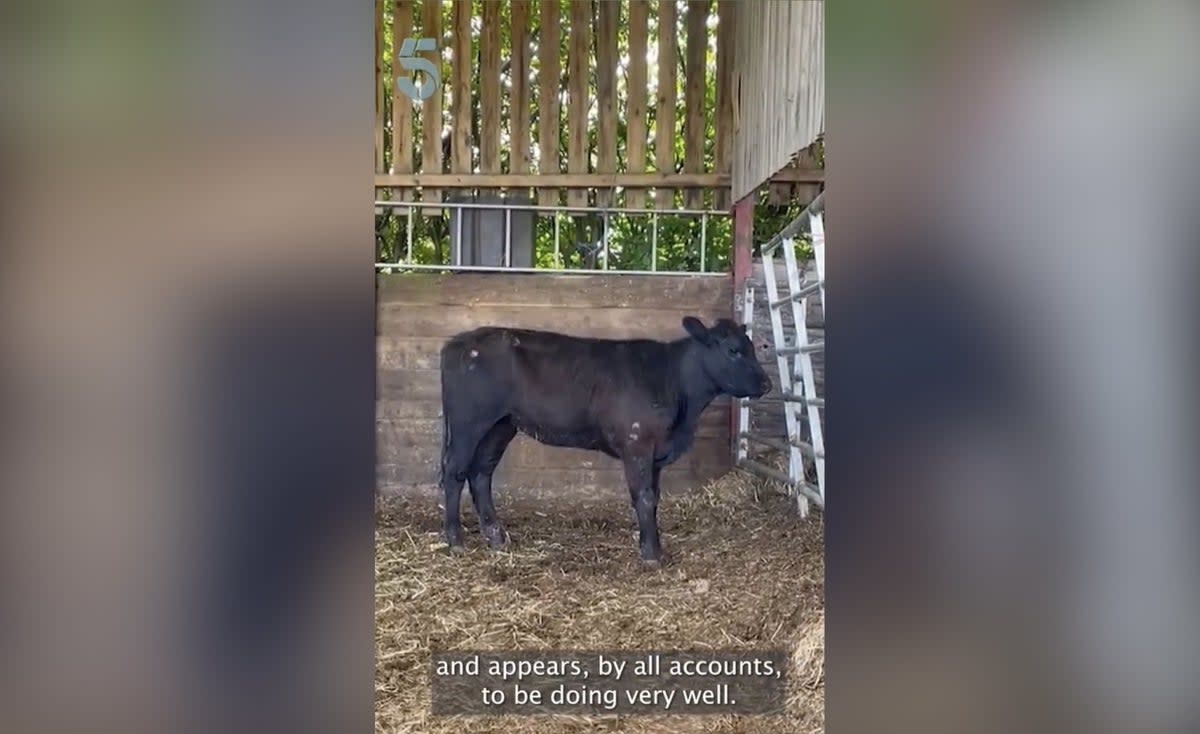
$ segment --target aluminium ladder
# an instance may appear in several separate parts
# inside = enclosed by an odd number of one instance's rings
[[[825,265],[823,217],[820,196],[795,223],[784,230],[799,229],[806,223],[812,239],[816,280],[803,282],[795,250],[795,233],[778,236],[762,248],[762,263],[772,335],[772,355],[776,362],[788,439],[786,443],[750,431],[750,399],[739,400],[737,466],[784,483],[795,497],[801,518],[807,516],[810,503],[825,508],[825,452],[822,418],[824,398],[817,393],[813,355],[824,351],[825,343],[810,338],[807,316],[809,299],[819,295],[820,314],[825,314]],[[750,442],[787,453],[788,469],[786,474],[748,458]],[[755,291],[748,279],[742,294],[742,319],[752,337]],[[786,271],[786,295],[776,279],[775,260],[781,249]],[[793,320],[790,329],[784,326],[783,308],[790,308]],[[812,466],[816,483],[809,481],[807,469]],[[809,442],[803,440],[802,429],[808,427]]]

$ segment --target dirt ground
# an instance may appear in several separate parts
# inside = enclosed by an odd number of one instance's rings
[[[584,501],[566,496],[547,502],[509,501],[498,491],[498,511],[514,541],[508,552],[486,550],[468,501],[463,504],[468,553],[448,555],[440,538],[441,513],[433,498],[380,498],[377,511],[376,572],[376,729],[381,732],[704,732],[725,733],[818,732],[823,730],[824,680],[824,554],[820,514],[801,520],[779,492],[736,472],[684,496],[664,497],[659,510],[664,547],[675,560],[661,571],[644,571],[637,560],[635,523],[626,498],[604,497]],[[430,715],[429,672],[431,650],[517,650],[692,649],[783,648],[791,654],[785,716],[434,717]]]

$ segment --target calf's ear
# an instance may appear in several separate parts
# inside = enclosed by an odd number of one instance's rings
[[[682,325],[689,335],[701,343],[707,345],[711,344],[711,336],[708,328],[698,319],[694,317],[688,316],[683,318]]]

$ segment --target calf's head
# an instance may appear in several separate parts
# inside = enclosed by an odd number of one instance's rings
[[[761,397],[771,389],[771,382],[759,363],[752,343],[746,334],[745,327],[727,319],[721,319],[711,328],[706,327],[700,320],[690,316],[683,319],[682,325],[694,341],[701,346],[697,351],[704,373],[714,382],[721,392],[738,397]]]

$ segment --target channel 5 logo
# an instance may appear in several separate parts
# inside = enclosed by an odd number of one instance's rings
[[[422,101],[432,96],[441,85],[440,70],[430,59],[415,56],[416,52],[434,51],[438,49],[434,38],[405,38],[402,43],[397,57],[402,68],[413,73],[408,77],[398,77],[397,86],[400,91],[414,101]],[[418,86],[415,82],[415,78],[418,73],[423,73],[428,77]]]

